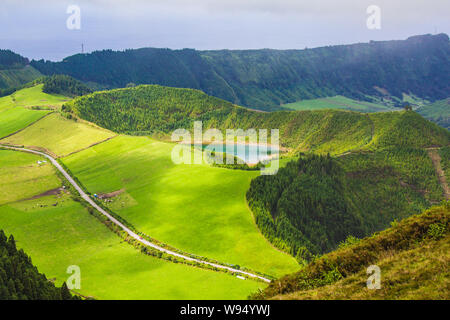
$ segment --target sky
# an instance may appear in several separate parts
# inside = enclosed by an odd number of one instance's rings
[[[68,56],[81,52],[83,43],[85,52],[106,49],[121,50],[133,48],[150,47],[179,49],[184,48],[205,49],[300,49],[339,44],[347,44],[377,40],[405,39],[412,35],[442,33],[450,34],[450,1],[444,0],[303,0],[0,0],[0,48],[12,50],[31,59],[44,59],[58,61]],[[74,5],[80,9],[80,28],[68,29],[67,23],[73,12],[67,13],[68,7]],[[373,5],[380,9],[379,29],[368,29],[367,22],[374,12],[367,13],[368,7]]]

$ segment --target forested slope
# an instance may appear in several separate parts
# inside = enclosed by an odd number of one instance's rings
[[[176,50],[148,48],[118,52],[108,50],[71,56],[61,62],[33,61],[31,65],[46,75],[59,74],[66,74],[86,82],[94,82],[110,88],[125,87],[128,83],[145,84],[157,84],[176,87],[199,89],[209,94],[246,107],[271,110],[283,104],[305,99],[341,95],[362,100],[370,100],[369,96],[377,96],[383,98],[393,98],[400,104],[403,93],[412,94],[420,98],[432,101],[448,97],[450,78],[450,54],[449,39],[446,34],[417,36],[401,41],[387,41],[335,46],[301,50],[246,50],[198,51],[190,49]]]
[[[325,253],[334,249],[349,236],[360,238],[384,229],[394,220],[401,220],[413,214],[419,213],[434,203],[443,200],[443,193],[430,158],[425,150],[401,147],[397,147],[366,153],[356,153],[337,158],[312,155],[303,157],[289,163],[274,176],[260,176],[254,179],[247,194],[248,203],[254,214],[256,222],[261,231],[274,245],[296,257],[300,263],[311,260],[312,256]]]
[[[450,135],[449,131],[439,127],[412,111],[366,114],[336,110],[298,111],[282,111],[267,113],[255,112],[232,104],[223,100],[209,96],[198,90],[173,88],[154,85],[145,85],[137,87],[98,92],[67,102],[63,107],[63,112],[70,112],[79,117],[116,132],[139,134],[162,134],[168,136],[177,128],[191,129],[195,120],[202,120],[204,128],[217,128],[222,130],[229,128],[279,129],[281,144],[296,151],[310,151],[337,154],[353,150],[382,148],[399,145],[413,147],[442,146],[449,144]]]
[[[0,96],[8,95],[15,91],[16,88],[20,87],[25,84],[38,78],[41,74],[35,69],[29,65],[28,59],[21,56],[9,50],[0,50]]]
[[[0,232],[0,300],[72,300],[77,298],[72,296],[65,284],[59,289],[43,275],[39,273],[37,269],[31,262],[31,258],[26,255],[23,250],[17,250],[14,238],[11,234],[8,239],[1,229]]]

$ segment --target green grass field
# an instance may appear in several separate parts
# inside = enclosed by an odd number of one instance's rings
[[[62,185],[49,164],[40,167],[35,164],[41,157],[12,151],[0,150],[0,166],[2,179],[9,183],[0,185],[0,193],[5,195],[0,201],[0,225],[5,232],[14,234],[18,247],[24,249],[32,258],[34,264],[50,279],[56,279],[58,286],[67,279],[66,268],[71,265],[78,265],[81,269],[81,294],[101,299],[244,299],[251,293],[266,285],[250,280],[241,280],[231,275],[168,262],[144,255],[123,241],[88,213],[78,202],[74,202],[68,195],[48,196],[33,200],[23,201],[15,201],[24,196],[40,194],[44,191]],[[28,194],[19,195],[22,190]],[[10,193],[12,188],[18,191]]]
[[[294,110],[304,111],[305,110],[335,109],[342,109],[361,112],[378,112],[389,111],[393,110],[393,108],[380,104],[354,100],[343,96],[337,96],[333,97],[321,98],[317,99],[305,100],[283,105],[283,107]]]
[[[60,107],[65,100],[66,102],[69,98],[63,96],[46,94],[42,92],[42,85],[38,85],[33,87],[20,90],[11,95],[0,98],[0,138],[4,137],[26,127],[30,124],[36,121],[51,111],[45,110],[33,110],[32,107],[43,107],[47,108],[52,107]]]
[[[59,107],[65,102],[70,100],[71,98],[60,95],[49,94],[42,92],[43,84],[38,85],[20,90],[12,94],[13,99],[15,102],[16,106],[30,107],[37,106]]]
[[[46,163],[39,165],[37,162],[40,158],[30,154],[0,150],[0,175],[2,183],[0,185],[0,205],[11,202],[13,202],[31,197],[61,186],[61,183],[55,175],[54,169],[50,164]]]
[[[15,107],[25,107],[29,108],[36,107],[43,107],[56,108],[61,106],[65,102],[72,99],[61,95],[54,95],[43,93],[42,91],[43,83],[32,87],[23,89],[15,92],[11,95],[0,98],[0,111],[1,111]]]
[[[175,165],[171,160],[171,150],[174,145],[160,142],[144,137],[119,136],[109,141],[62,159],[72,172],[85,186],[92,193],[108,193],[123,189],[125,191],[108,204],[113,211],[124,218],[138,229],[156,239],[182,250],[231,264],[236,264],[262,272],[278,276],[298,268],[296,261],[291,257],[274,249],[260,233],[246,204],[245,195],[251,181],[259,172],[232,170],[212,167],[205,165]]]
[[[4,137],[24,128],[34,122],[38,120],[50,112],[45,110],[32,110],[21,107],[17,107],[5,110],[0,113],[0,138]]]
[[[58,156],[66,155],[73,152],[77,151],[114,136],[114,133],[104,129],[99,128],[81,121],[70,120],[63,117],[58,113],[54,113],[35,123],[24,130],[0,142],[14,144],[14,145],[35,146],[45,149]]]

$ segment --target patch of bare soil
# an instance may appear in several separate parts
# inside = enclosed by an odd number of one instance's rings
[[[53,195],[57,195],[61,193],[64,189],[60,187],[55,189],[49,190],[47,191],[38,195],[36,195],[32,197],[25,199],[21,200],[24,201],[38,199],[43,197]]]
[[[121,189],[110,193],[100,194],[98,194],[98,198],[101,199],[107,199],[115,197],[125,192],[125,189]]]

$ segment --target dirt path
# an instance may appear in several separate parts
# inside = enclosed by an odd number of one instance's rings
[[[445,173],[442,169],[441,164],[441,158],[438,152],[439,149],[435,148],[428,148],[428,153],[431,159],[437,173],[439,180],[440,183],[444,191],[444,195],[447,201],[448,200],[450,199],[450,190],[447,183]]]
[[[130,236],[139,242],[145,245],[167,254],[173,256],[189,261],[213,267],[218,269],[225,270],[235,273],[248,276],[249,277],[269,283],[271,282],[271,280],[261,276],[219,264],[201,260],[184,255],[164,248],[144,239],[124,225],[95,203],[83,190],[75,181],[55,159],[47,154],[37,151],[28,149],[12,147],[4,145],[0,145],[0,147],[12,150],[36,154],[47,158],[63,175],[68,181],[77,191],[83,199],[89,203],[94,208],[103,215],[107,217],[111,222],[119,227]]]

